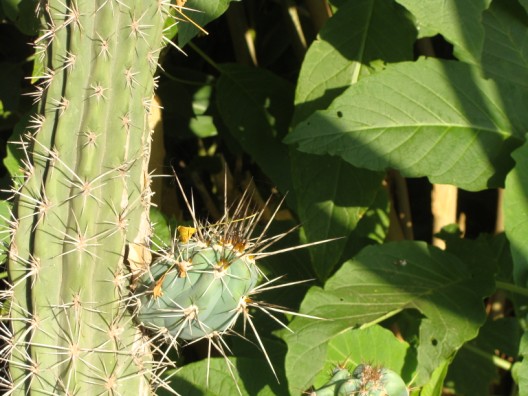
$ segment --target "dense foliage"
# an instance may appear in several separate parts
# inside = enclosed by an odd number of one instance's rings
[[[287,196],[268,231],[270,235],[285,235],[270,251],[336,238],[329,242],[265,257],[258,261],[267,279],[284,276],[279,283],[307,282],[265,291],[259,299],[307,316],[278,315],[288,329],[262,311],[251,312],[258,339],[240,323],[235,332],[248,337],[226,337],[229,365],[219,352],[210,354],[207,343],[192,343],[170,356],[179,368],[164,372],[171,387],[182,395],[216,394],[295,395],[327,384],[336,365],[374,364],[400,374],[413,395],[440,395],[444,392],[465,395],[506,394],[528,395],[528,220],[528,147],[525,139],[528,128],[528,62],[527,58],[528,0],[333,0],[187,0],[178,25],[167,25],[165,32],[181,50],[169,45],[161,54],[157,95],[163,110],[156,116],[152,160],[153,173],[172,176],[154,179],[151,218],[157,225],[152,249],[171,243],[170,230],[193,223],[173,178],[173,169],[187,189],[194,188],[193,210],[212,224],[223,221],[224,195],[233,200],[249,187],[256,188],[249,207],[267,211],[266,196]],[[32,109],[31,78],[41,75],[29,44],[38,33],[33,0],[3,0],[0,6],[0,130],[3,141],[2,214],[8,224],[12,178],[18,178],[24,155],[14,143],[25,129]],[[444,228],[436,237],[444,241],[444,249],[432,244],[429,191],[431,184],[459,187],[459,215],[467,205],[480,208],[465,221]],[[190,20],[208,30],[204,34]]]

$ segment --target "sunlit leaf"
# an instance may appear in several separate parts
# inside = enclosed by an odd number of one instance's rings
[[[454,45],[454,55],[461,60],[479,65],[482,51],[484,33],[481,19],[482,13],[488,6],[491,0],[422,0],[418,1],[410,0],[395,0],[399,3],[406,7],[415,17],[420,37],[429,37],[440,34],[448,41]]]
[[[326,24],[308,50],[303,62],[296,87],[294,125],[305,119],[316,110],[324,109],[347,87],[356,82],[362,74],[368,73],[367,66],[373,61],[381,59],[385,62],[393,62],[412,60],[414,43],[416,32],[412,23],[405,14],[403,8],[387,0],[357,0],[346,2]]]
[[[468,267],[455,256],[420,242],[396,242],[364,248],[354,259],[347,262],[326,282],[324,290],[317,287],[311,288],[300,309],[303,313],[329,319],[324,322],[297,317],[290,325],[294,333],[283,336],[288,345],[286,368],[291,391],[309,386],[322,367],[327,351],[327,343],[336,335],[348,329],[379,321],[405,309],[416,309],[426,316],[420,323],[420,341],[418,347],[418,364],[416,385],[422,385],[427,382],[436,368],[454,357],[455,352],[468,340],[475,337],[486,316],[482,299],[491,292],[492,282],[474,276]]]
[[[526,143],[512,154],[517,166],[510,172],[506,180],[506,187],[504,195],[504,214],[505,230],[510,243],[513,261],[513,277],[516,284],[524,288],[528,288],[528,246],[526,242],[526,235],[528,235],[528,145]],[[528,332],[524,332],[519,353],[525,359],[516,368],[517,377],[520,389],[520,394],[528,393],[528,377],[526,373],[528,365]],[[525,320],[528,318],[528,314],[526,305],[520,307],[518,315]]]
[[[478,70],[459,62],[430,59],[421,59],[416,62],[388,65],[385,70],[363,79],[349,88],[335,100],[327,110],[316,112],[285,138],[286,143],[295,143],[301,151],[316,154],[329,154],[338,156],[355,166],[375,170],[390,168],[399,169],[404,176],[414,177],[427,176],[432,182],[455,185],[468,190],[478,190],[503,185],[505,176],[513,164],[509,153],[524,141],[524,132],[528,127],[527,113],[523,110],[523,92],[512,89],[507,97],[501,96],[496,84],[479,76]]]

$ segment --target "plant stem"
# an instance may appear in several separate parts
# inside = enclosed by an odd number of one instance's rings
[[[513,364],[509,361],[505,359],[499,357],[493,354],[484,351],[470,344],[464,344],[464,348],[484,358],[491,360],[495,366],[508,371],[512,368]]]
[[[496,281],[496,286],[497,288],[509,291],[513,293],[528,297],[528,289],[524,288],[520,286],[516,285],[506,282],[500,281]]]

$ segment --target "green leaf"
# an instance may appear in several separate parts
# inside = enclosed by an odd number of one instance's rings
[[[361,0],[345,3],[323,28],[317,39],[310,47],[304,59],[297,86],[295,97],[296,105],[293,124],[296,124],[317,110],[326,108],[336,96],[361,76],[370,73],[367,66],[371,61],[382,59],[388,63],[412,59],[412,50],[416,32],[402,8],[387,0]],[[314,268],[320,279],[324,280],[334,269],[343,254],[350,256],[351,251],[356,251],[369,241],[364,239],[380,223],[372,223],[357,230],[358,223],[380,195],[385,195],[381,188],[382,173],[358,169],[336,158],[295,153],[291,157],[291,166],[297,205],[297,213],[305,230],[308,241],[312,242],[335,237],[344,238],[331,243],[319,245],[310,248]],[[348,248],[352,240],[361,243]]]
[[[297,212],[305,231],[307,241],[312,242],[333,238],[340,238],[338,240],[310,247],[311,256],[314,269],[319,279],[324,281],[331,273],[342,257],[351,238],[355,240],[361,237],[367,237],[379,223],[370,223],[370,227],[364,227],[358,232],[354,232],[360,222],[366,215],[369,209],[376,206],[379,194],[386,198],[386,191],[382,188],[383,173],[359,169],[354,167],[338,158],[325,156],[323,161],[316,157],[294,154],[292,158],[294,164],[292,169],[294,186],[297,199]]]
[[[486,279],[486,282],[492,284],[494,276],[499,271],[500,262],[504,259],[505,249],[508,249],[507,242],[503,235],[494,236],[485,234],[481,234],[475,239],[467,239],[461,238],[461,234],[457,228],[457,233],[448,233],[445,228],[437,236],[446,241],[446,251],[455,255],[463,261],[474,275],[479,275]]]
[[[316,110],[323,109],[349,85],[356,82],[361,74],[369,73],[367,67],[371,61],[381,59],[385,62],[395,62],[413,59],[413,46],[416,34],[413,24],[406,16],[403,8],[388,0],[357,0],[345,3],[321,30],[317,40],[312,43],[304,59],[296,87],[294,125],[305,119]]]
[[[196,70],[172,66],[168,64],[163,72],[165,77],[160,83],[157,93],[160,98],[164,108],[163,119],[166,132],[171,138],[177,140],[213,137],[217,135],[217,131],[213,121],[213,117],[215,110],[215,102],[213,98],[214,77]]]
[[[515,380],[519,386],[519,395],[524,395],[528,394],[528,332],[525,332],[522,337],[519,352],[520,356],[524,359],[522,361],[515,364],[513,371],[513,376]]]
[[[157,246],[164,247],[171,246],[171,245],[175,231],[175,219],[169,219],[165,214],[155,207],[151,207],[149,216],[153,229],[153,240],[155,244],[154,248]]]
[[[286,395],[285,387],[277,382],[265,360],[239,357],[240,358],[229,358],[230,368],[224,358],[210,358],[209,369],[207,360],[203,360],[189,364],[176,370],[174,376],[168,381],[171,388],[181,395],[190,396],[215,396],[238,395],[237,384],[242,395],[254,395],[263,396]],[[160,389],[159,394],[161,396],[174,394]],[[209,370],[209,385],[206,382],[208,368]]]
[[[495,82],[482,79],[478,70],[465,63],[432,59],[421,59],[416,62],[406,62],[388,66],[385,70],[363,79],[349,88],[331,104],[328,110],[316,112],[286,137],[285,142],[297,144],[300,151],[316,154],[338,155],[353,165],[373,170],[383,170],[390,167],[400,170],[404,176],[413,177],[427,176],[434,183],[452,184],[468,190],[479,190],[503,185],[505,175],[512,165],[509,153],[524,140],[523,134],[528,127],[522,94],[519,90],[512,90],[506,98],[500,96]],[[519,114],[516,125],[510,119],[508,115],[516,110]]]
[[[514,267],[513,273],[516,284],[522,287],[528,288],[528,245],[525,240],[528,233],[528,144],[526,143],[512,154],[516,163],[515,167],[508,175],[506,179],[506,186],[504,196],[504,213],[505,231],[510,243]]]
[[[528,33],[528,17],[525,11],[516,1],[504,0],[495,0],[489,9],[483,15],[483,21],[485,32],[485,39],[482,60],[483,70],[486,75],[495,79],[511,82],[514,87],[528,88],[528,63],[525,54],[528,50],[528,44],[525,38]],[[504,90],[503,96],[508,95],[508,91]]]
[[[519,0],[519,2],[524,8],[527,13],[528,11],[528,0]]]
[[[528,246],[526,242],[526,237],[528,229],[528,144],[526,143],[512,154],[516,163],[515,168],[507,175],[504,197],[504,221],[506,234],[510,242],[510,246],[513,260],[513,277],[516,284],[524,288],[528,288]],[[522,363],[516,365],[516,374],[520,390],[520,394],[528,394],[528,354],[528,331],[524,332],[519,352],[523,359]],[[528,313],[525,305],[524,310],[518,312],[521,319],[528,320]]]
[[[444,380],[446,376],[448,369],[449,365],[449,361],[444,361],[434,370],[429,381],[423,386],[420,392],[420,396],[441,396],[443,393],[443,388]]]
[[[11,209],[11,203],[4,200],[0,200],[0,265],[6,261],[9,247],[11,231],[12,226],[9,224],[12,220]]]
[[[373,365],[391,369],[397,373],[402,373],[406,365],[413,364],[406,361],[409,350],[409,344],[398,340],[392,332],[378,325],[364,329],[355,329],[347,331],[332,338],[329,342],[324,368],[319,374],[313,384],[316,389],[322,386],[329,380],[328,375],[337,365],[346,363],[346,366],[353,368],[360,364],[368,363]]]
[[[36,35],[38,31],[38,25],[39,27],[38,18],[35,12],[35,0],[3,0],[0,3],[0,8],[2,8],[6,16],[15,23],[18,29],[26,35]]]
[[[406,7],[415,17],[420,37],[425,37],[434,36],[440,34],[448,41],[454,45],[454,55],[461,60],[478,65],[481,57],[484,34],[481,19],[482,12],[488,7],[491,0],[423,0],[419,1],[411,0],[395,0],[399,3]]]
[[[0,62],[0,98],[2,98],[3,110],[6,111],[17,111],[18,109],[21,91],[21,82],[23,78],[23,71],[19,64],[9,62]]]
[[[494,364],[493,359],[498,351],[512,357],[516,356],[520,338],[521,330],[518,322],[516,318],[503,318],[496,320],[488,320],[484,326],[480,330],[478,337],[462,347],[450,367],[448,373],[446,380],[450,388],[453,388],[457,394],[472,395],[484,395],[489,393],[489,386],[500,378],[498,374],[498,367]]]
[[[295,120],[304,119],[315,110],[324,108],[349,84],[356,81],[361,73],[366,73],[363,65],[380,58],[390,62],[411,58],[414,29],[399,7],[385,0],[363,0],[344,4],[322,29],[318,39],[311,46],[304,60],[297,86]],[[292,171],[297,200],[297,211],[309,242],[313,242],[327,238],[340,237],[344,239],[311,248],[312,261],[319,278],[323,280],[330,274],[341,257],[349,239],[360,236],[351,234],[380,191],[383,174],[358,169],[335,158],[311,156],[304,154],[294,154],[292,158]],[[382,34],[388,26],[395,26],[392,34]]]
[[[28,160],[26,159],[22,144],[16,143],[21,141],[21,136],[25,133],[30,122],[32,113],[25,113],[16,125],[9,139],[6,149],[6,155],[3,159],[3,163],[11,176],[15,184],[22,181],[23,171],[22,173],[23,165],[22,160]]]
[[[217,108],[225,125],[243,148],[259,166],[262,170],[278,187],[282,192],[291,191],[292,182],[290,173],[289,150],[281,141],[287,132],[289,122],[292,112],[293,90],[288,82],[263,69],[252,68],[240,65],[221,65],[221,75],[217,83]]]
[[[186,16],[200,26],[203,27],[210,22],[222,15],[227,9],[231,1],[240,1],[238,0],[188,0],[185,4],[185,10],[183,10]],[[182,16],[182,22],[179,23],[178,36],[178,44],[181,48],[201,31],[191,23],[187,21]]]
[[[452,359],[455,353],[466,341],[475,337],[486,316],[482,299],[490,293],[490,285],[474,278],[470,270],[456,256],[423,243],[406,241],[366,247],[352,260],[348,261],[325,283],[325,289],[314,287],[308,293],[301,307],[301,313],[329,319],[325,321],[318,321],[305,318],[295,318],[289,327],[295,332],[283,336],[288,345],[286,368],[290,389],[305,389],[313,380],[322,367],[329,340],[347,329],[375,323],[407,308],[416,309],[426,316],[420,323],[418,353],[417,386],[424,385],[438,366]]]

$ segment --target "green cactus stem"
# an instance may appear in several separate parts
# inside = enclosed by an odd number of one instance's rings
[[[386,368],[373,366],[369,364],[360,364],[350,373],[346,368],[338,367],[333,371],[332,378],[325,385],[311,393],[312,396],[354,396],[358,395],[367,396],[409,396],[409,392],[405,383],[398,374],[391,370]]]
[[[156,380],[157,364],[153,364],[149,344],[132,318],[127,301],[130,268],[125,257],[131,246],[146,246],[149,235],[150,182],[147,169],[150,147],[150,132],[147,118],[154,87],[153,76],[163,41],[162,28],[172,6],[165,0],[50,0],[36,2],[43,27],[40,37],[35,41],[38,62],[43,66],[35,95],[36,109],[29,129],[20,143],[24,157],[23,180],[14,189],[13,236],[9,253],[9,326],[5,328],[7,345],[2,358],[9,366],[8,394],[145,395],[151,393]],[[130,257],[129,263],[140,267],[143,263]]]

